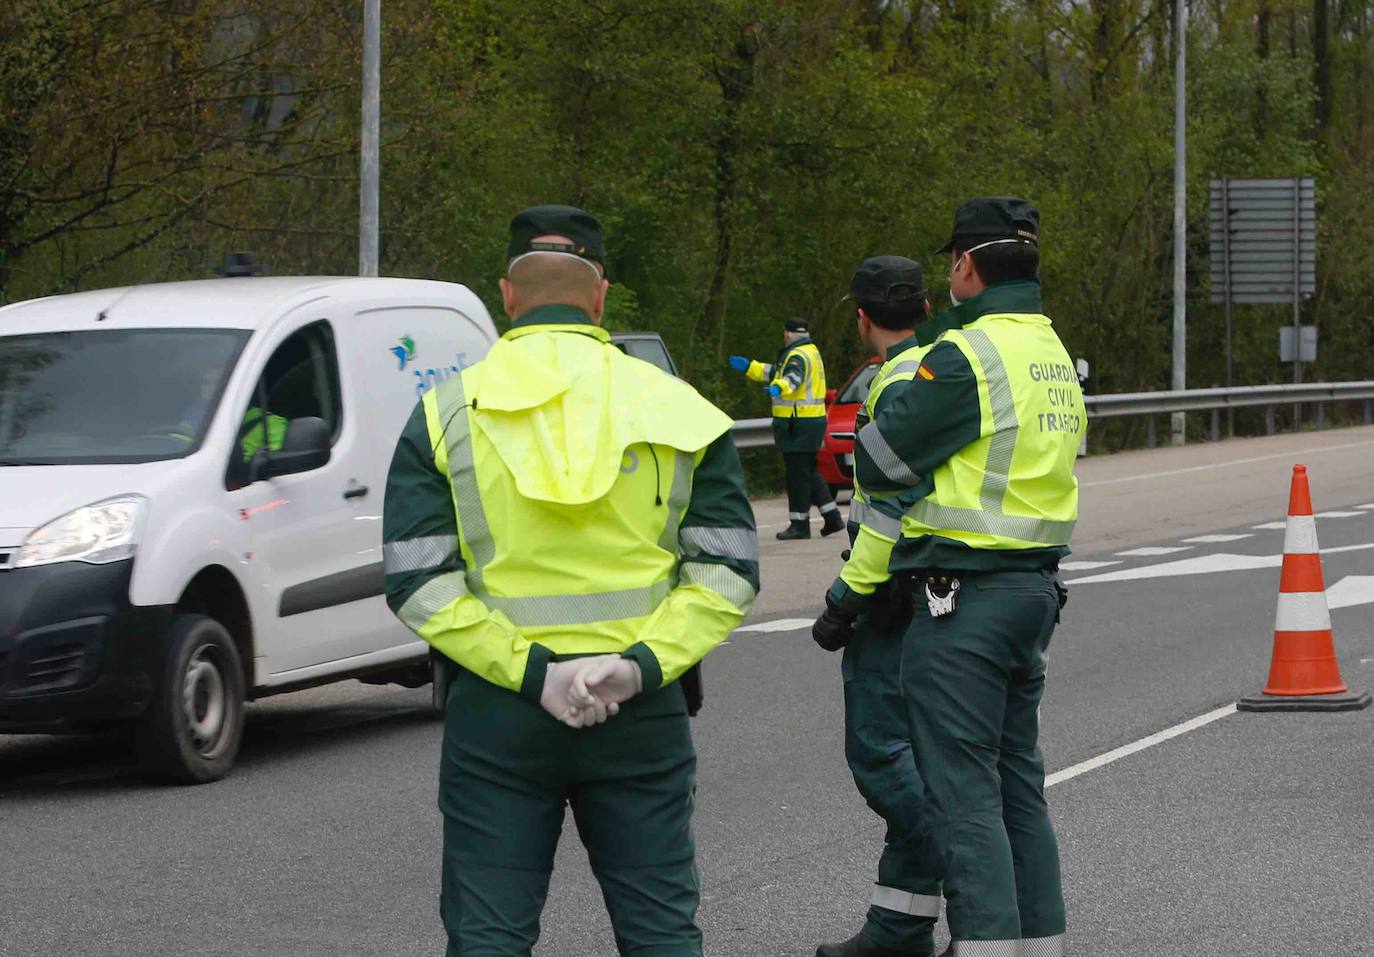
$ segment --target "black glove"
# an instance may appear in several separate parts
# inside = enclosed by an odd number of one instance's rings
[[[832,652],[837,651],[846,646],[853,637],[853,626],[855,618],[853,614],[834,607],[828,607],[813,624],[812,637],[816,644],[824,650]]]

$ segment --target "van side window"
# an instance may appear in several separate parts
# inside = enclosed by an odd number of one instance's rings
[[[317,416],[324,421],[331,434],[336,440],[342,423],[339,378],[333,337],[328,323],[321,321],[299,330],[282,343],[269,360],[242,419],[226,476],[226,488],[233,490],[249,484],[250,464],[260,449],[277,450],[281,449],[291,420]]]

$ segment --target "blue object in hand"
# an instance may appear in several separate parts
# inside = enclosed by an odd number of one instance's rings
[[[741,372],[746,372],[750,364],[750,360],[746,357],[737,355],[731,355],[728,360],[729,366],[736,371]]]
[[[771,395],[773,399],[780,399],[782,390],[780,385],[775,383],[769,385],[766,390]]]

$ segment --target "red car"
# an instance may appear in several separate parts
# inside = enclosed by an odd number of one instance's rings
[[[819,472],[834,492],[852,489],[853,457],[856,415],[868,396],[871,384],[881,364],[879,358],[871,358],[856,369],[838,390],[830,390],[827,394],[827,428],[823,446],[818,455]]]

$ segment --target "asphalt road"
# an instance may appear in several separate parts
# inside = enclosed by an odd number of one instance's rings
[[[346,684],[254,704],[240,766],[228,780],[202,788],[169,789],[144,785],[118,739],[0,737],[0,955],[414,955],[443,953],[437,916],[438,820],[434,798],[439,729],[420,712],[426,693]],[[1056,785],[1049,792],[1062,847],[1073,954],[1085,955],[1374,954],[1374,715],[1373,711],[1336,715],[1234,714]],[[1072,599],[1051,649],[1050,689],[1042,713],[1048,767],[1061,771],[1258,691],[1267,671],[1282,530],[1253,528],[1282,518],[1292,462],[1309,464],[1317,509],[1355,513],[1318,519],[1328,584],[1360,599],[1358,576],[1374,576],[1374,507],[1374,469],[1374,428],[1113,456],[1082,462],[1083,514],[1073,560],[1105,564],[1070,572]],[[708,705],[694,727],[700,753],[697,829],[704,894],[700,918],[710,955],[806,955],[822,940],[844,937],[858,925],[882,830],[853,790],[842,757],[837,658],[817,651],[801,625],[767,633],[741,631],[707,661]],[[613,954],[608,923],[574,831],[568,827],[545,917],[540,957]],[[783,545],[763,527],[765,590],[750,623],[812,617],[838,564],[836,539]],[[1370,600],[1332,611],[1346,682],[1374,689],[1374,591]],[[761,526],[782,522],[783,504],[770,500],[757,506]],[[1213,533],[1240,536],[1226,541],[1184,542]],[[1141,546],[1178,551],[1121,556]]]

